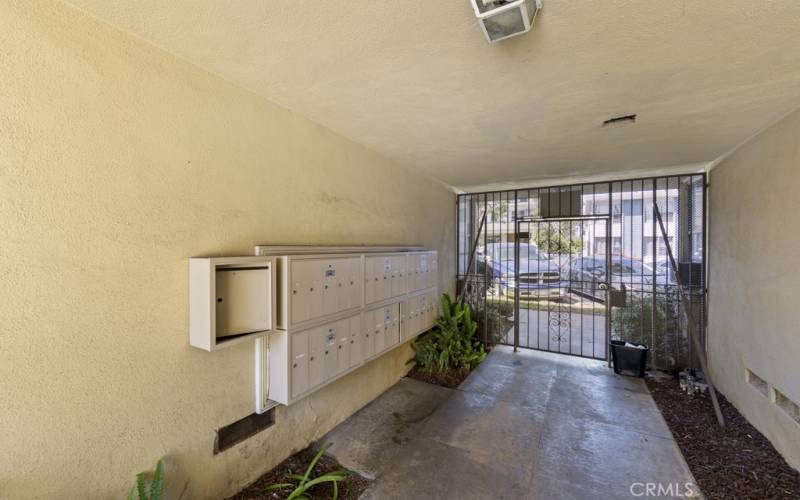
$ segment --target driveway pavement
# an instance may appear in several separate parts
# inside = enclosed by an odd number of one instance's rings
[[[334,442],[331,452],[344,465],[376,478],[362,498],[373,499],[553,499],[643,498],[649,484],[661,485],[662,498],[687,496],[686,482],[693,484],[693,477],[643,381],[614,375],[604,362],[530,350],[515,353],[508,347],[497,347],[459,389],[451,391],[406,378],[328,434],[321,442]]]

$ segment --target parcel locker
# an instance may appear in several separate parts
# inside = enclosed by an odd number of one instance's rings
[[[391,267],[390,272],[390,290],[387,298],[397,297],[405,293],[407,288],[407,256],[405,255],[390,256],[390,263]]]
[[[291,393],[293,398],[309,389],[308,370],[309,332],[300,332],[292,335],[291,345],[292,353],[292,366],[291,371],[292,389]]]
[[[423,253],[414,253],[413,258],[414,264],[413,269],[409,269],[409,277],[411,281],[409,288],[409,292],[417,291],[422,289],[422,272],[424,260],[427,256]],[[411,256],[409,256],[410,260]]]
[[[384,328],[384,309],[377,309],[369,313],[370,325],[374,339],[374,350],[373,354],[378,354],[383,352],[386,346],[385,339],[386,338]]]
[[[360,295],[360,281],[358,271],[360,264],[360,258],[343,260],[340,266],[336,285],[339,291],[338,298],[338,311],[344,311],[361,306]]]
[[[362,356],[364,359],[368,359],[376,354],[376,327],[374,321],[374,311],[368,311],[363,314],[362,327]]]
[[[435,324],[436,319],[438,315],[438,297],[436,293],[432,292],[427,295],[427,299],[426,306],[424,310],[425,316],[424,315],[423,329],[427,330],[433,327]]]
[[[348,318],[337,322],[337,364],[337,373],[344,372],[350,368],[350,343],[351,339],[350,334],[350,319]]]
[[[394,304],[385,308],[384,309],[384,324],[385,346],[387,349],[398,344],[400,339],[400,321],[399,304]]]
[[[309,352],[309,388],[315,387],[324,382],[324,363],[325,337],[322,326],[308,330],[310,347]]]
[[[349,318],[349,325],[350,345],[349,350],[350,366],[353,367],[361,363],[364,358],[364,350],[362,346],[363,338],[363,323],[360,315]]]
[[[322,307],[323,303],[323,281],[324,273],[321,262],[317,260],[292,260],[290,273],[291,281],[291,323],[297,324],[323,315]]]
[[[401,340],[406,340],[410,335],[410,301],[413,299],[406,299],[400,303],[401,317]]]
[[[366,303],[372,303],[380,301],[385,298],[385,291],[387,278],[385,270],[387,263],[384,257],[380,256],[370,256],[365,258],[365,285]]]
[[[428,280],[426,284],[426,288],[432,288],[437,286],[438,282],[438,267],[437,252],[428,252],[428,256],[427,260],[429,272],[428,273]]]
[[[323,339],[323,379],[327,381],[336,375],[338,370],[338,322],[322,327]]]

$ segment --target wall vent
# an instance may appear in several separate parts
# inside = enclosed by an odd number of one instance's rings
[[[791,418],[800,425],[800,406],[789,398],[779,390],[773,387],[772,391],[773,397],[773,402],[787,414]]]
[[[213,451],[215,455],[226,450],[271,426],[275,424],[275,409],[274,407],[261,414],[253,413],[233,423],[218,429]]]
[[[769,397],[769,387],[767,382],[763,379],[748,369],[746,369],[746,376],[747,382],[762,394],[766,397]]]

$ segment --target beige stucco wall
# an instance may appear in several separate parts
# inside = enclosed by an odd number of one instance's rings
[[[255,243],[378,244],[423,244],[440,251],[440,285],[448,289],[453,283],[455,228],[454,194],[433,181],[391,163],[338,135],[66,6],[40,1],[0,2],[0,374],[0,498],[123,498],[136,472],[150,468],[160,456],[168,456],[169,487],[173,497],[204,499],[230,494],[322,434],[394,383],[404,373],[408,347],[390,353],[292,407],[277,410],[277,425],[224,453],[212,457],[215,429],[253,412],[253,347],[249,343],[209,354],[188,347],[188,256],[196,255],[251,254]]]
[[[709,328],[708,345],[711,370],[720,389],[755,426],[768,437],[794,467],[800,468],[800,426],[746,381],[745,368],[749,369],[800,404],[800,219],[800,112],[795,112],[750,141],[713,169],[710,174],[709,241]]]

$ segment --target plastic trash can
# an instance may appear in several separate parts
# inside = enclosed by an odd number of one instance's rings
[[[648,346],[643,344],[618,340],[611,340],[611,349],[614,373],[618,374],[629,375],[643,378],[645,375],[647,357],[649,350]]]

